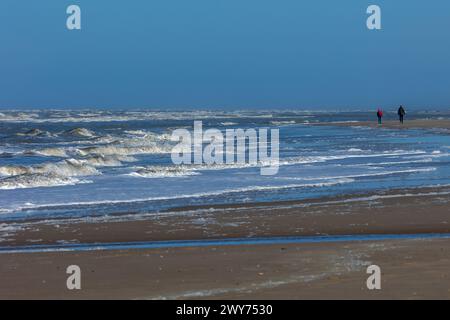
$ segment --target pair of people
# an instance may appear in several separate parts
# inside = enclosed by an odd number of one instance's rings
[[[404,117],[406,114],[406,112],[402,105],[401,105],[398,110],[397,115],[398,113],[400,123],[403,124],[404,122]],[[383,112],[383,111],[380,107],[377,112],[378,124],[380,125],[382,124]]]

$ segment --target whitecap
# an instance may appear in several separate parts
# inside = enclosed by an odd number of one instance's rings
[[[76,178],[60,176],[55,174],[42,174],[38,173],[36,174],[31,174],[14,176],[0,179],[0,190],[9,190],[26,188],[47,187],[61,186],[72,185],[79,183],[87,183],[91,181],[82,180],[82,181]]]

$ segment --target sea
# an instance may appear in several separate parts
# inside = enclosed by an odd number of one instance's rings
[[[165,212],[186,207],[309,199],[384,190],[450,185],[450,131],[442,129],[412,129],[404,130],[358,126],[358,121],[376,121],[375,112],[359,111],[255,110],[223,111],[191,110],[178,111],[85,109],[81,110],[0,110],[0,221],[5,221],[123,216]],[[174,129],[193,129],[194,121],[202,121],[204,131],[213,128],[224,132],[228,129],[279,129],[279,169],[276,175],[261,176],[259,165],[215,164],[175,165],[172,160],[171,151],[176,143],[170,139]],[[406,121],[414,119],[450,119],[450,113],[441,111],[413,112],[408,112]],[[396,112],[386,112],[386,119],[396,119]]]

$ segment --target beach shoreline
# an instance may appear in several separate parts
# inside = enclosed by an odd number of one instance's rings
[[[230,204],[181,205],[168,209],[142,211],[118,210],[119,214],[112,213],[65,218],[35,215],[30,219],[0,220],[0,299],[383,299],[450,298],[450,239],[426,237],[450,232],[450,219],[448,213],[450,198],[450,185],[442,184],[437,186],[399,187],[344,192],[334,196],[313,196],[303,200],[252,201]],[[394,121],[385,121],[380,128],[393,129],[434,129],[446,134],[450,128],[450,120],[407,120],[403,126]],[[77,264],[82,270],[82,289],[71,291],[66,288],[66,267]],[[380,266],[382,273],[382,290],[371,291],[366,288],[367,267],[372,264]],[[341,241],[332,241],[317,243],[275,243],[279,237],[317,237],[321,236],[341,237]],[[191,241],[193,245],[147,248],[132,247],[134,243],[157,243],[166,241]],[[355,127],[379,127],[375,122],[360,122],[309,123],[313,125]],[[19,248],[39,248],[39,252],[8,252],[4,250]],[[275,240],[257,244],[244,241],[262,238]],[[131,244],[130,249],[113,248],[113,244]],[[77,250],[76,244],[96,249],[92,251]],[[203,246],[195,244],[213,240],[219,243]],[[243,239],[233,244],[227,244],[226,240]],[[342,241],[342,236],[351,236],[348,241]],[[356,155],[363,149],[353,148]],[[388,240],[384,235],[394,235]],[[410,234],[410,239],[401,238]]]
[[[361,241],[327,243],[235,245],[177,248],[78,252],[4,253],[0,255],[2,282],[0,297],[5,299],[14,298],[44,299],[49,298],[79,299],[83,298],[130,299],[293,299],[425,298],[438,298],[449,297],[450,279],[446,268],[450,263],[449,239],[410,239],[400,240]],[[97,243],[176,240],[190,240],[289,236],[442,233],[450,232],[448,216],[449,186],[408,190],[396,190],[303,201],[193,208],[145,216],[132,220],[68,222],[56,221],[22,223],[23,229],[13,232],[1,242],[1,246],[74,243]],[[388,269],[383,283],[388,289],[373,293],[365,287],[366,267],[373,263]],[[65,268],[73,263],[81,266],[85,276],[83,289],[74,293],[65,288]],[[417,280],[416,273],[422,276]]]

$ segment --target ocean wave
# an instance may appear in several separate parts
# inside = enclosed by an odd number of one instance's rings
[[[141,154],[164,154],[172,152],[172,144],[170,134],[157,134],[149,132],[134,132],[133,137],[116,137],[108,135],[99,137],[94,135],[93,131],[87,131],[83,129],[79,129],[75,135],[92,138],[88,140],[57,142],[56,146],[39,149],[33,149],[20,152],[23,154],[68,158],[67,157],[105,156],[110,156],[123,157]]]
[[[359,166],[376,166],[395,165],[405,164],[422,163],[426,163],[433,162],[433,159],[429,158],[423,158],[425,159],[418,160],[414,160],[396,161],[392,161],[375,163],[366,163],[358,165]]]
[[[21,175],[4,178],[0,180],[0,190],[8,190],[28,188],[62,186],[78,184],[79,183],[87,183],[91,181],[81,180],[71,177],[60,176],[55,174],[48,174],[34,173],[36,174]]]
[[[354,179],[337,179],[335,180],[311,183],[300,183],[283,185],[267,186],[251,186],[239,188],[218,190],[218,191],[203,192],[190,194],[185,194],[169,196],[143,198],[127,199],[85,201],[61,203],[35,204],[30,203],[21,207],[17,207],[16,210],[42,209],[49,208],[54,208],[72,206],[80,206],[103,205],[135,203],[152,201],[169,200],[195,198],[199,198],[211,196],[218,196],[237,193],[266,191],[287,189],[300,188],[315,188],[328,187],[341,184],[345,184],[354,182]]]
[[[19,133],[15,134],[18,136],[31,137],[54,137],[55,135],[50,133],[50,132],[38,129],[34,128],[36,129],[31,129],[23,133]]]
[[[119,122],[149,120],[189,120],[212,119],[225,119],[245,117],[248,118],[271,118],[272,114],[267,111],[266,113],[241,111],[239,112],[213,111],[132,111],[119,111],[115,112],[101,111],[84,112],[72,111],[64,111],[52,110],[43,112],[28,112],[6,111],[0,115],[0,120],[6,122],[15,122],[20,123],[24,122],[37,123],[66,123],[75,122],[79,123],[100,122]]]
[[[179,177],[183,177],[187,176],[198,175],[199,173],[193,170],[186,167],[180,166],[173,167],[167,166],[155,166],[151,167],[143,167],[129,174],[129,176],[145,178],[156,178]]]
[[[401,174],[409,173],[428,172],[436,171],[438,169],[434,167],[427,168],[408,169],[402,170],[385,170],[387,171],[380,170],[380,172],[365,173],[357,174],[353,174],[337,176],[315,177],[283,177],[279,179],[285,180],[308,181],[315,180],[313,181],[320,180],[345,179],[349,179],[369,177],[381,176]]]
[[[88,129],[84,128],[74,128],[76,129],[72,129],[65,132],[66,134],[79,137],[85,137],[89,138],[96,137],[96,134],[92,131]]]
[[[150,154],[162,154],[171,152],[170,148],[154,144],[154,145],[131,146],[109,145],[80,148],[77,150],[79,154],[83,156],[92,155],[101,155],[105,156],[112,155],[122,155],[127,156],[127,155]]]
[[[116,155],[110,156],[98,155],[94,155],[96,156],[87,157],[89,158],[78,160],[80,161],[88,164],[95,167],[108,167],[123,166],[122,162],[133,162],[137,161],[137,159],[131,156],[124,156]]]
[[[339,155],[329,155],[307,156],[300,156],[284,158],[279,160],[278,165],[281,166],[288,165],[307,164],[322,163],[330,161],[350,159],[369,158],[378,158],[396,156],[415,155],[419,155],[428,154],[424,151],[419,150],[411,151],[402,151],[388,151],[380,153],[366,154],[360,154],[362,153],[355,154],[351,153]],[[267,164],[270,165],[270,163]]]
[[[230,163],[196,164],[171,165],[165,166],[151,166],[134,168],[140,170],[133,172],[129,175],[137,177],[162,177],[195,175],[196,172],[203,171],[222,170],[237,169],[254,168],[256,167],[285,166],[320,163],[336,160],[341,160],[349,158],[366,158],[379,157],[395,155],[395,156],[409,154],[423,154],[420,150],[411,152],[395,152],[375,154],[352,154],[337,156],[306,156],[290,157],[278,160],[267,160],[263,161],[239,163],[239,162]],[[420,160],[419,163],[428,162],[430,161]],[[353,166],[359,166],[365,164],[356,164]],[[373,165],[370,163],[366,165]]]
[[[288,115],[283,115],[283,112],[275,112],[272,110],[232,110],[228,111],[212,110],[200,110],[178,111],[134,110],[130,111],[120,110],[115,111],[93,110],[82,112],[75,110],[39,110],[24,112],[20,112],[16,110],[4,110],[0,116],[0,120],[5,122],[22,123],[26,122],[33,123],[79,123],[102,122],[152,121],[151,120],[159,121],[184,120],[188,121],[193,120],[219,119],[228,122],[232,122],[236,119],[270,119],[274,118],[279,119],[292,119],[292,117],[300,118],[315,117],[318,112],[314,112],[303,110],[290,110]]]
[[[149,133],[148,132],[144,130],[125,130],[124,133],[134,135],[140,136],[144,136]]]
[[[14,153],[6,152],[0,152],[0,158],[12,158],[14,155]]]
[[[39,150],[35,150],[28,152],[31,153],[44,156],[48,156],[53,157],[51,156],[58,157],[68,157],[66,150],[62,148],[57,148],[52,147],[54,148],[46,148]]]
[[[284,121],[271,121],[270,123],[273,125],[279,126],[282,125],[287,125],[296,124],[296,121],[292,120],[288,120]]]

